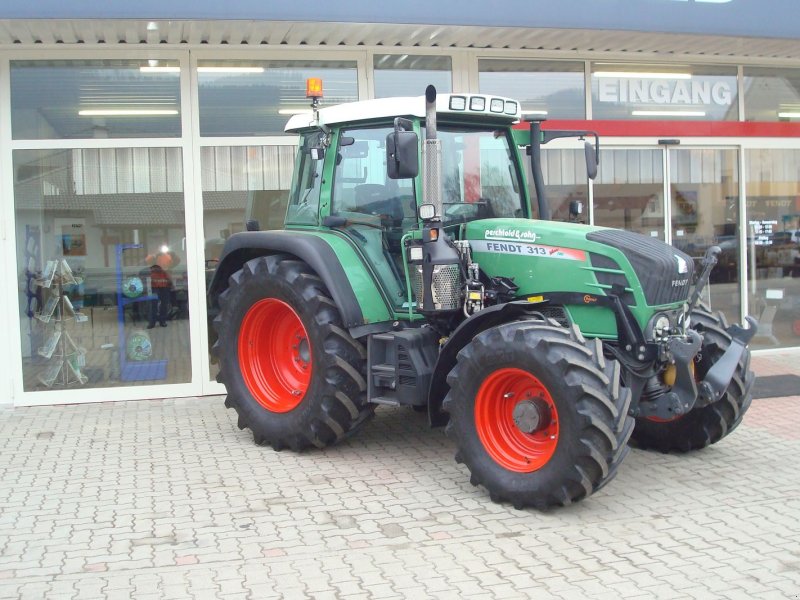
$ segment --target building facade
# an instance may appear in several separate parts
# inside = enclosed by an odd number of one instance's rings
[[[7,338],[0,351],[7,375],[3,398],[19,405],[192,396],[223,392],[208,356],[205,290],[225,239],[256,218],[264,230],[281,227],[292,177],[296,138],[282,133],[289,116],[307,110],[305,78],[323,78],[326,105],[376,97],[419,95],[430,82],[441,91],[481,92],[518,98],[525,114],[546,116],[550,127],[592,129],[602,134],[600,173],[594,182],[586,181],[582,149],[575,141],[552,142],[545,151],[545,171],[555,218],[564,217],[571,199],[584,199],[590,223],[628,229],[664,240],[697,257],[713,244],[723,248],[707,299],[733,322],[750,313],[763,322],[753,347],[764,350],[800,347],[800,25],[788,2],[778,1],[765,19],[743,1],[610,0],[602,15],[586,15],[586,3],[571,0],[519,17],[532,3],[511,2],[506,15],[447,2],[433,10],[417,2],[376,15],[366,2],[350,2],[347,14],[332,9],[314,16],[243,2],[231,11],[182,2],[125,9],[104,6],[65,8],[56,3],[0,8],[0,208],[3,212],[0,307]]]

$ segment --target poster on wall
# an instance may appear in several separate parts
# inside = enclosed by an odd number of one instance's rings
[[[62,252],[64,257],[79,256],[85,257],[87,255],[85,223],[84,219],[56,219],[55,227],[56,233],[61,243]]]

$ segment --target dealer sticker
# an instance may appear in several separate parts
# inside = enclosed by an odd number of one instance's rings
[[[498,254],[510,254],[524,256],[535,256],[545,258],[586,261],[586,254],[583,250],[535,244],[506,241],[485,241],[479,240],[470,242],[473,252],[484,252]]]

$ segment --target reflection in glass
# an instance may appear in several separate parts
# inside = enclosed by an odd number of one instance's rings
[[[714,269],[704,299],[716,311],[721,310],[730,322],[740,321],[739,234],[739,184],[738,151],[723,149],[670,149],[669,154],[673,245],[693,257],[699,273],[699,263],[709,246],[718,245],[722,251],[718,263]]]
[[[597,177],[594,186],[594,223],[598,225],[623,229],[664,240],[663,166],[662,151],[653,149],[603,149]]]
[[[119,148],[98,149],[20,150],[13,153],[16,230],[24,390],[29,391],[78,387],[109,387],[190,382],[188,280],[186,267],[183,180],[181,150],[176,148]]]
[[[523,115],[539,116],[564,119],[585,119],[584,62],[546,61],[503,59],[480,59],[479,64],[479,80],[480,92],[513,98],[521,102]]]
[[[766,348],[796,346],[800,343],[800,177],[800,150],[771,150],[746,150],[747,180],[747,207],[748,227],[747,232],[749,312],[759,320],[759,331],[753,342],[754,347]]]
[[[565,222],[570,220],[581,223],[588,223],[589,218],[588,185],[585,158],[583,150],[561,149],[542,149],[542,168],[547,197],[552,219]],[[533,218],[538,218],[538,203],[532,181],[530,169],[530,162],[523,152],[523,163],[525,170],[526,180],[529,184],[529,188]],[[570,219],[569,210],[569,205],[573,200],[583,202],[583,213],[575,219]]]
[[[594,119],[624,120],[633,119],[724,121],[738,121],[738,107],[737,68],[721,66],[655,65],[609,63],[592,63],[592,114]]]
[[[747,121],[800,121],[800,69],[766,68],[744,67],[744,113]]]
[[[247,220],[257,220],[261,230],[282,229],[285,217],[296,146],[225,146],[201,148],[201,159],[204,231],[205,235],[204,264],[206,290],[212,278],[225,242],[232,234],[244,231]],[[212,380],[218,371],[217,364],[211,364]]]
[[[289,118],[294,114],[310,113],[310,105],[306,95],[306,79],[312,77],[322,78],[324,95],[322,107],[358,100],[357,70],[355,61],[296,61],[200,61],[198,65],[198,85],[200,132],[202,136],[252,136],[282,134]]]
[[[11,98],[13,139],[181,137],[180,109],[180,70],[177,61],[153,60],[101,60],[49,61],[11,61]]]
[[[412,96],[419,96],[423,94],[427,85],[433,84],[439,93],[448,93],[452,91],[452,73],[451,58],[447,56],[428,56],[401,54],[396,55],[382,54],[373,56],[374,80],[374,92],[376,98]]]

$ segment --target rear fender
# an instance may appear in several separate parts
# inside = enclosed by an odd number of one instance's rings
[[[323,237],[292,231],[260,231],[238,233],[231,236],[226,242],[213,278],[208,288],[208,304],[209,320],[213,319],[219,309],[218,297],[227,289],[229,278],[251,259],[278,252],[293,255],[307,264],[322,280],[330,292],[341,314],[345,325],[349,329],[391,318],[384,302],[383,310],[373,302],[366,316],[358,298],[381,296],[374,282],[362,273],[353,273],[352,264],[347,267],[351,276],[357,277],[360,286],[371,285],[372,289],[367,290],[361,289],[355,290],[340,258],[329,243]],[[366,273],[366,268],[362,263],[361,268]]]

